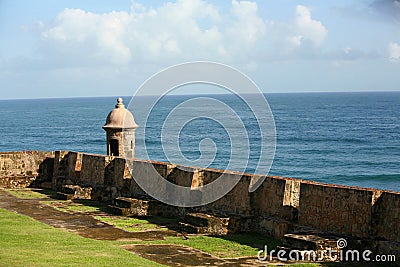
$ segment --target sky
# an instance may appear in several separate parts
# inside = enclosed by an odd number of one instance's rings
[[[238,69],[249,77],[266,93],[287,92],[363,91],[400,91],[400,0],[377,0],[297,1],[289,0],[271,1],[225,1],[197,0],[159,1],[41,0],[30,1],[20,0],[0,0],[0,99],[97,96],[133,95],[143,82],[154,74],[169,66],[192,61],[211,61],[226,64]]]

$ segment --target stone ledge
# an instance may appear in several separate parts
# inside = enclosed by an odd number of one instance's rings
[[[213,216],[208,214],[200,213],[188,213],[183,217],[183,222],[179,222],[179,226],[181,230],[189,233],[199,234],[222,235],[227,235],[228,231],[229,218],[221,218]]]
[[[5,176],[1,177],[0,182],[0,188],[12,189],[13,188],[24,188],[28,187],[35,181],[36,177],[32,176],[22,175],[14,175],[12,176]]]

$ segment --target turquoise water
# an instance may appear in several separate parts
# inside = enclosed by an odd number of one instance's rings
[[[384,92],[380,93],[312,93],[290,94],[266,94],[275,120],[277,141],[276,152],[270,174],[308,179],[317,181],[400,191],[400,92]],[[98,98],[46,99],[28,100],[0,100],[0,122],[1,128],[0,151],[39,150],[69,150],[105,154],[105,133],[101,127],[108,113],[115,106],[116,97]],[[169,96],[155,106],[148,119],[141,113],[141,105],[132,108],[137,123],[142,127],[146,126],[146,136],[138,130],[136,156],[142,159],[145,155],[145,148],[140,144],[144,143],[149,157],[154,160],[182,163],[182,156],[189,161],[199,159],[203,153],[216,156],[208,167],[225,169],[229,162],[231,149],[230,137],[235,132],[228,132],[217,121],[205,118],[219,112],[216,107],[203,105],[192,111],[195,119],[186,124],[178,133],[179,144],[170,144],[165,136],[166,144],[161,141],[163,124],[172,109],[192,96]],[[250,146],[249,156],[235,162],[232,169],[242,170],[243,166],[249,172],[254,172],[261,152],[259,130],[249,109],[232,95],[211,96],[233,107],[243,121],[249,136]],[[206,138],[214,141],[214,147],[208,141],[199,148],[200,141]],[[152,102],[151,97],[143,97],[142,106]],[[262,173],[267,167],[261,162],[257,172]],[[131,97],[124,97],[126,105]]]

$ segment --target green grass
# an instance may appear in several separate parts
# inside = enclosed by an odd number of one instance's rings
[[[182,237],[184,236],[167,236],[164,240],[146,241],[137,242],[143,244],[167,244],[182,245],[194,248],[221,258],[230,258],[256,256],[258,251],[266,245],[271,248],[275,248],[280,242],[275,239],[253,234],[237,234],[239,235],[214,236],[190,235],[187,240]],[[158,226],[145,219],[132,218],[119,216],[111,217],[96,216],[95,218],[102,221],[124,230],[132,232],[137,232],[156,228]],[[121,241],[120,244],[133,243]],[[165,219],[165,224],[172,220]],[[159,228],[159,230],[166,230],[166,228]],[[153,221],[158,221],[156,217]]]
[[[10,189],[6,191],[8,192],[14,196],[21,199],[35,199],[46,198],[48,195],[50,191],[48,190],[33,190],[28,188],[25,188],[21,189]]]
[[[90,202],[88,201],[84,202],[80,201],[80,202],[68,200],[69,201],[61,200],[45,200],[40,202],[43,204],[48,205],[55,209],[59,211],[68,212],[68,211],[79,212],[97,212],[101,211],[101,205],[95,205],[99,203],[95,202]]]
[[[137,242],[139,244],[167,244],[182,245],[194,248],[221,258],[252,257],[256,256],[258,251],[266,245],[272,249],[281,243],[278,240],[254,234],[236,234],[238,235],[214,236],[190,235],[187,240],[181,236],[166,236],[164,240],[145,241]],[[96,216],[95,218],[121,229],[132,232],[138,232],[156,228],[157,225],[149,222],[149,220],[158,224],[165,224],[172,223],[177,219],[171,219],[158,217],[143,219],[134,218],[119,216],[108,217],[100,216]],[[119,244],[128,244],[133,242],[125,242],[123,241]],[[168,229],[163,227],[156,230],[164,230]]]
[[[79,212],[93,212],[100,211],[99,207],[92,206],[79,204],[80,203],[71,203],[71,205],[66,208],[69,210]]]
[[[191,247],[205,252],[216,256],[222,258],[232,258],[250,256],[254,257],[257,253],[259,249],[243,244],[233,241],[217,237],[205,236],[189,236],[189,240],[186,240],[181,237],[168,237],[161,243],[168,244],[172,244],[183,245]]]
[[[190,235],[187,240],[181,236],[168,236],[163,240],[145,241],[137,242],[140,244],[167,244],[182,245],[194,248],[221,258],[252,257],[256,256],[258,251],[266,245],[272,249],[281,243],[278,240],[254,234],[236,234],[238,235],[214,236]],[[102,216],[96,216],[95,218],[102,221],[129,232],[138,232],[157,228],[160,225],[171,223],[177,219],[159,218],[153,217],[146,219],[142,219],[119,216],[106,217]],[[166,230],[167,228],[163,227],[156,230]],[[120,244],[133,243],[121,241]],[[153,222],[158,224],[154,224],[148,221],[149,220]]]
[[[89,239],[58,229],[36,221],[31,218],[0,209],[0,266],[124,266],[163,266],[142,258],[121,248],[121,244],[160,244],[181,245],[191,247],[221,258],[255,257],[260,249],[267,245],[269,249],[273,249],[281,243],[275,239],[255,234],[240,234],[214,237],[190,235],[188,241],[181,236],[167,236],[164,240],[144,241],[101,241]],[[151,229],[165,229],[165,225],[173,224],[177,219],[154,217],[143,219],[115,216],[98,216],[96,218],[128,231],[143,231]],[[54,203],[63,205],[61,210],[88,211],[98,210],[95,206],[89,206],[68,201],[55,201]],[[321,267],[358,266],[357,263],[298,263],[287,265],[294,267]],[[362,264],[366,266],[387,266],[380,264]],[[271,266],[266,262],[267,266]]]
[[[160,244],[181,245],[191,247],[221,258],[255,257],[260,249],[267,245],[269,249],[273,249],[281,243],[275,239],[255,234],[240,234],[215,237],[211,236],[200,236],[190,235],[188,241],[181,236],[167,236],[164,240],[144,241],[101,241],[89,239],[37,222],[30,218],[0,209],[0,266],[163,266],[147,260],[118,247],[123,244]],[[169,225],[177,224],[177,218],[151,217],[143,219],[118,216],[101,216],[95,218],[130,232],[138,232],[152,230],[166,230]],[[88,200],[73,201],[53,200],[47,199],[40,202],[63,212],[101,212],[105,204]],[[55,196],[56,192],[49,190],[27,189],[12,189],[7,191],[18,198],[25,199],[42,199]],[[287,265],[294,267],[320,267],[359,266],[358,263],[298,263]],[[395,266],[390,264],[362,263],[364,267],[381,266]]]
[[[178,236],[166,236],[164,240],[142,241],[137,242],[117,241],[120,245],[133,243],[140,244],[162,244],[181,245],[191,247],[215,256],[222,258],[252,257],[256,256],[259,249],[263,248],[265,244],[270,248],[275,248],[280,242],[275,239],[253,234],[234,234],[236,235],[217,236],[190,235],[187,240],[180,235]]]
[[[291,264],[287,266],[294,267],[318,267],[323,266],[323,265],[316,263],[305,263],[301,264]]]
[[[66,212],[68,211],[67,206],[65,206],[66,201],[54,200],[43,200],[45,201],[40,201],[40,203],[50,206],[54,209],[59,211]]]
[[[36,221],[28,217],[0,209],[0,265],[5,266],[107,266],[163,266],[142,258],[119,247],[117,243],[88,239],[63,230],[54,228],[42,223]]]
[[[167,228],[149,222],[148,220],[129,217],[117,216],[95,216],[95,218],[101,221],[105,222],[123,230],[130,232],[139,232],[148,230],[152,229],[163,230],[167,230]]]

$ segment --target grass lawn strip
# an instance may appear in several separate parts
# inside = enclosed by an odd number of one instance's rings
[[[7,191],[14,196],[21,199],[39,199],[48,197],[50,190],[33,190],[29,188],[25,188],[21,189],[8,189]]]
[[[63,230],[54,228],[42,223],[36,221],[29,217],[0,209],[0,256],[1,262],[5,266],[163,266],[135,255],[121,248],[115,243],[89,239],[77,235]]]
[[[95,216],[96,219],[107,223],[123,230],[130,232],[141,232],[151,230],[169,230],[165,227],[163,227],[149,222],[148,220],[122,216]]]
[[[278,240],[254,234],[242,234],[213,237],[213,236],[190,235],[187,240],[180,236],[173,237],[167,236],[164,240],[146,241],[102,241],[87,239],[46,225],[35,221],[31,218],[19,215],[0,209],[0,259],[10,260],[8,266],[47,266],[51,265],[64,266],[116,266],[124,265],[129,266],[164,266],[139,257],[121,249],[118,245],[131,244],[162,244],[181,245],[194,248],[218,257],[223,258],[254,257],[258,250],[266,245],[272,249],[281,243]],[[157,217],[148,220],[121,216],[95,216],[95,218],[119,228],[131,232],[138,232],[152,230],[167,230],[165,226],[177,219]],[[64,212],[99,212],[100,208],[94,205],[69,201],[48,199],[40,202]],[[40,199],[56,194],[50,190],[12,189],[7,191],[20,199]],[[339,263],[300,263],[287,265],[294,267],[343,266]],[[72,240],[78,239],[81,244],[74,246]],[[58,231],[61,238],[52,235],[52,231]],[[13,231],[17,231],[13,239],[8,235]],[[133,256],[131,264],[124,260]],[[364,266],[384,266],[377,263]],[[21,216],[23,219],[15,220],[13,216]],[[52,247],[51,252],[47,253],[47,247]],[[4,213],[9,213],[13,215],[4,217]],[[350,263],[344,266],[357,266]],[[276,264],[269,264],[266,266],[276,266]],[[32,226],[36,223],[41,226]],[[31,244],[40,244],[32,247]],[[20,256],[11,257],[16,254]],[[19,254],[30,254],[24,256]],[[65,237],[71,235],[75,237]],[[18,229],[10,229],[13,227]],[[44,240],[47,236],[48,240]]]

